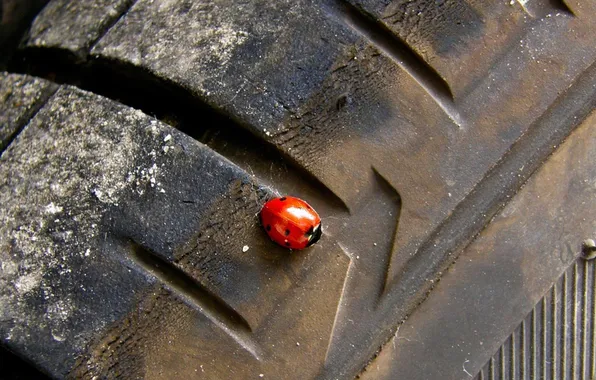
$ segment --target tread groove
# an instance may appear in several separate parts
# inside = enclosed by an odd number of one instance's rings
[[[396,215],[394,215],[395,223],[395,227],[389,241],[390,241],[390,250],[388,254],[384,256],[386,262],[383,263],[383,275],[380,286],[378,291],[377,298],[379,301],[386,293],[387,287],[389,283],[390,266],[392,261],[391,259],[395,251],[396,251],[395,246],[399,229],[399,223],[402,206],[402,200],[398,191],[374,168],[372,168],[376,181],[385,194],[386,197],[396,205]]]
[[[373,17],[343,0],[334,0],[335,4],[329,7],[330,12],[347,25],[370,42],[405,70],[434,100],[454,123],[459,127],[463,127],[464,121],[455,106],[453,94],[446,81],[412,49],[404,42],[393,34],[389,29]]]
[[[525,380],[527,371],[526,366],[526,358],[527,360],[526,351],[526,332],[527,334],[526,324],[524,320],[522,323],[521,329],[520,340],[520,351],[521,355],[520,360],[519,366],[520,364],[520,378]]]
[[[55,93],[58,89],[58,86],[52,85],[47,89],[36,103],[34,103],[30,111],[17,121],[18,126],[13,134],[9,137],[4,145],[0,141],[0,157],[5,150],[9,148],[12,143],[24,129],[29,123],[37,114],[47,102]]]
[[[509,372],[509,378],[514,379],[516,376],[516,370],[517,366],[516,360],[517,362],[518,356],[516,346],[516,340],[517,342],[516,336],[519,331],[519,330],[511,336],[510,345],[509,355],[507,355],[511,358],[508,360],[510,365]]]
[[[566,380],[567,376],[566,369],[568,361],[568,346],[567,342],[568,338],[568,331],[569,319],[568,312],[569,314],[568,299],[569,286],[568,276],[565,272],[563,279],[561,302],[563,306],[561,310],[561,326],[560,324],[561,331],[560,340],[561,354],[560,373],[559,375],[561,379]]]
[[[43,9],[50,0],[20,0],[18,1],[3,1],[0,5],[0,31],[2,32],[0,36],[0,51],[3,51],[0,55],[0,70],[5,70],[7,66],[13,58],[13,56],[21,40],[27,36],[32,22]],[[18,8],[16,15],[3,9],[3,7],[12,8],[16,5],[17,9],[19,5],[24,6],[27,10],[19,14]]]
[[[542,342],[542,378],[547,380],[547,340],[548,336],[547,323],[547,315],[546,310],[547,306],[546,297],[542,299],[541,317],[542,321],[542,338],[541,336]]]
[[[105,29],[101,32],[99,36],[92,41],[90,43],[88,51],[91,51],[96,44],[109,32],[111,28],[119,22],[128,12],[137,1],[138,0],[129,0],[125,7],[120,14],[115,16],[105,27]],[[87,50],[84,54],[88,54]]]
[[[557,361],[553,360],[557,357],[559,357],[557,352],[558,348],[557,342],[558,342],[557,335],[558,337],[557,309],[558,311],[557,302],[557,283],[554,285],[552,295],[552,300],[550,305],[551,309],[551,327],[550,331],[551,335],[551,340],[552,348],[550,357],[551,361],[551,378],[555,379],[557,375]]]
[[[100,59],[93,59],[83,62],[73,61],[71,53],[60,49],[50,48],[27,48],[11,65],[10,71],[44,78],[60,84],[68,84],[94,93],[142,111],[175,128],[206,145],[258,179],[262,183],[279,191],[285,191],[277,186],[282,185],[290,189],[294,187],[296,183],[309,185],[312,189],[311,193],[317,196],[332,208],[341,213],[349,213],[349,209],[345,202],[312,174],[304,170],[290,157],[273,144],[255,133],[253,129],[243,125],[242,121],[233,119],[228,115],[198,99],[190,91],[164,79],[156,77],[142,69],[123,62]],[[284,173],[285,180],[274,183],[270,180],[272,172]]]
[[[571,311],[572,317],[571,326],[580,326],[577,319],[578,313],[578,301],[580,296],[578,293],[579,288],[578,285],[578,263],[576,262],[574,266],[572,289],[573,305],[572,303]],[[577,329],[572,329],[570,337],[570,359],[571,363],[570,370],[570,378],[575,380],[577,377],[577,355],[577,333],[578,333]]]
[[[537,378],[536,363],[536,358],[538,354],[537,349],[537,338],[536,334],[537,330],[537,322],[536,311],[534,310],[532,311],[531,334],[531,342],[530,342],[532,353],[530,357],[530,374],[529,378]]]
[[[238,343],[258,360],[262,359],[260,349],[251,336],[252,330],[247,321],[237,312],[223,300],[213,294],[209,290],[176,267],[160,258],[146,249],[133,242],[129,255],[130,259],[145,271],[157,279],[167,288],[190,306],[198,310],[220,327]]]

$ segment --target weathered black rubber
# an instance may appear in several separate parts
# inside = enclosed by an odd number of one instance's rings
[[[591,1],[476,2],[472,1],[227,1],[51,1],[36,18],[8,70],[45,77],[46,81],[5,73],[0,89],[22,101],[4,101],[10,134],[0,161],[2,301],[5,306],[0,330],[5,345],[55,377],[199,377],[332,378],[356,376],[393,335],[410,326],[429,342],[421,353],[398,356],[386,347],[368,369],[370,376],[424,378],[443,370],[451,379],[475,374],[572,260],[549,253],[550,271],[529,272],[542,280],[513,281],[517,272],[542,250],[532,245],[519,254],[528,260],[487,264],[493,274],[483,277],[476,266],[445,288],[462,264],[457,258],[471,255],[484,233],[499,233],[507,227],[491,220],[513,196],[519,204],[526,195],[518,190],[532,175],[579,124],[591,131],[594,106],[596,13]],[[254,218],[261,204],[276,191],[306,198],[323,216],[324,237],[310,250],[289,255],[269,242]],[[508,321],[485,333],[480,348],[462,358],[448,355],[452,337],[477,344],[476,331],[463,323],[445,323],[456,311],[434,300],[452,289],[476,289],[476,303],[460,305],[467,320],[480,320],[490,310],[491,320]],[[569,170],[534,194],[548,200],[549,190],[569,181],[564,194],[571,205],[594,185],[580,180],[585,157],[567,159]],[[576,247],[594,231],[594,217],[573,218],[574,234],[551,241]],[[534,204],[520,211],[532,228],[514,230],[520,242],[537,240],[544,215],[530,213]],[[519,297],[515,309],[493,306],[478,282],[492,286],[515,283],[502,289],[504,300]],[[395,364],[386,372],[369,372],[385,357]],[[565,228],[564,222],[546,219],[546,228]],[[578,214],[578,210],[561,210],[562,218]],[[429,307],[437,318],[428,321],[424,309]],[[484,254],[498,254],[498,246],[489,246]],[[23,87],[34,82],[37,96]],[[452,334],[435,335],[448,325]],[[589,209],[593,196],[579,206]],[[398,336],[391,341],[405,348]]]
[[[596,286],[594,274],[594,263],[581,259],[569,268],[512,334],[498,351],[486,364],[478,375],[477,379],[523,379],[527,378],[558,379],[568,378],[587,379],[594,378],[596,374],[596,364],[594,316],[596,311],[594,292]]]
[[[510,202],[460,255],[457,262],[444,274],[425,302],[400,326],[396,335],[367,369],[363,377],[367,379],[404,377],[409,378],[468,378],[483,369],[483,378],[539,379],[590,378],[594,377],[593,352],[583,347],[593,346],[593,313],[589,312],[593,305],[593,261],[583,261],[582,239],[593,234],[595,222],[586,217],[585,209],[594,199],[593,179],[596,167],[589,157],[596,144],[596,113],[592,112],[528,181]],[[581,89],[594,91],[594,86],[582,82],[569,90],[566,103],[574,107],[581,103],[572,93]],[[506,339],[520,346],[511,350],[507,344],[498,354],[508,355],[482,368]],[[553,111],[565,105],[560,103],[541,119],[542,124],[552,120]],[[432,346],[433,360],[417,360],[429,353]],[[553,279],[566,272],[552,290]],[[530,324],[531,315],[541,319]],[[520,340],[518,335],[525,329],[526,336]],[[555,112],[562,116],[567,112]]]

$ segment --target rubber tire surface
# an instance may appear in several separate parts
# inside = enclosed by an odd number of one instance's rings
[[[49,376],[81,378],[350,378],[360,374],[372,378],[464,378],[488,371],[485,364],[581,252],[581,243],[594,233],[594,218],[584,216],[592,200],[588,149],[594,130],[596,5],[587,0],[509,2],[332,0],[324,1],[176,1],[123,0],[81,1],[52,0],[40,11],[38,2],[1,25],[8,36],[0,47],[11,58],[0,78],[0,176],[1,333],[3,345]],[[270,242],[256,218],[264,201],[282,193],[304,198],[323,216],[323,238],[306,251],[289,251]],[[590,310],[592,297],[587,285],[581,311],[556,311],[568,319]],[[565,344],[561,360],[589,361],[593,351],[581,358]],[[510,378],[537,377],[511,368]],[[588,347],[591,329],[576,333]],[[406,341],[399,340],[399,331],[415,331]],[[556,248],[543,256],[538,242]],[[3,16],[12,8],[11,1],[2,1]],[[589,378],[587,363],[581,371],[572,374]],[[576,277],[587,283],[591,272]],[[587,318],[576,326],[594,324]]]

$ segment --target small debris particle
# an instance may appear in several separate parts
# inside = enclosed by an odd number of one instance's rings
[[[165,136],[164,141],[165,142],[169,141],[172,137],[171,134],[167,134],[169,135]]]
[[[259,374],[259,377],[262,378],[264,377],[264,374]]]
[[[596,242],[592,239],[587,239],[583,242],[582,247],[582,254],[584,259],[589,260],[596,258]]]
[[[300,346],[300,343],[298,342],[296,342],[296,346]]]
[[[57,206],[52,202],[46,206],[46,212],[50,214],[55,214],[63,211],[63,209],[61,206]]]
[[[247,252],[249,250],[249,246],[248,245],[244,245],[242,249],[243,252]]]

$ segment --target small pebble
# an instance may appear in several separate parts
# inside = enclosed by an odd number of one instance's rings
[[[242,249],[243,252],[247,252],[249,250],[249,246],[248,245],[244,245]]]

